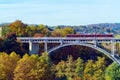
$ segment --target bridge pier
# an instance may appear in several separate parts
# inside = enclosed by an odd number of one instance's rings
[[[97,47],[97,43],[95,38],[94,41],[94,46]]]
[[[111,51],[112,56],[116,55],[115,54],[115,52],[114,48],[115,50],[114,40],[112,40],[111,43],[112,44]]]
[[[61,38],[60,43],[60,45],[63,45],[63,42]]]
[[[47,52],[47,41],[45,41],[44,44],[44,51]]]
[[[30,40],[29,45],[29,52],[30,56],[32,54],[38,54],[39,52],[39,43],[32,43]]]

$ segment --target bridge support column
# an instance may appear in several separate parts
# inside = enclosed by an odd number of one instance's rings
[[[96,48],[97,45],[96,38],[94,41],[94,45]]]
[[[62,38],[60,41],[60,45],[64,44],[63,43]]]
[[[44,51],[47,52],[47,41],[45,41],[44,44]]]
[[[115,51],[114,48],[115,48],[114,44],[114,40],[111,41],[112,46],[111,53],[113,57],[115,55]]]
[[[38,54],[39,52],[39,43],[32,43],[30,40],[29,45],[29,52],[30,56],[32,54]]]
[[[119,43],[116,43],[116,52],[118,56],[119,53]]]

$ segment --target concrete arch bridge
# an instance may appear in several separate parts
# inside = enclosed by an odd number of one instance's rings
[[[20,39],[22,43],[29,43],[29,54],[38,53],[40,49],[39,48],[39,43],[44,43],[44,51],[49,53],[49,54],[53,52],[51,51],[54,51],[60,48],[67,46],[75,45],[79,45],[89,47],[99,51],[103,53],[115,62],[119,64],[120,64],[120,58],[117,53],[114,52],[116,52],[115,49],[115,44],[118,43],[116,44],[120,43],[120,39],[118,38],[113,38],[103,37],[105,38],[99,37],[101,38],[97,37],[93,38],[92,37],[88,38],[90,37],[83,38],[77,37],[43,37],[39,38],[31,37],[17,37],[17,39]],[[111,51],[109,52],[102,48],[97,45],[103,43],[103,42],[105,43],[109,43],[113,46],[111,46]],[[53,43],[51,44],[59,43],[59,45],[55,47],[48,50],[48,43]]]

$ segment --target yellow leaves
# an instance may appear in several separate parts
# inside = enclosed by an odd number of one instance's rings
[[[43,53],[45,54],[39,57],[38,55],[34,55],[34,54],[30,56],[26,54],[24,55],[22,59],[19,60],[15,69],[14,74],[14,80],[22,80],[20,79],[27,80],[44,80],[45,77],[45,79],[46,80],[47,77],[49,77],[45,75],[52,75],[47,73],[50,73],[50,67],[52,66],[49,66],[49,61],[48,60],[50,59],[47,59],[48,55],[47,53]]]
[[[89,80],[88,77],[91,77],[91,79],[96,80],[104,80],[104,72],[106,67],[105,64],[105,58],[103,57],[104,58],[98,57],[98,60],[95,62],[91,61],[93,60],[88,60],[88,61],[85,67],[84,72],[84,78],[88,80]]]
[[[19,20],[16,20],[16,21],[10,24],[10,30],[11,32],[15,32],[17,35],[18,36],[23,36],[25,34],[25,30],[27,25],[23,23]]]
[[[63,29],[63,35],[65,38],[67,34],[74,34],[75,33],[73,28],[71,28],[67,27]]]
[[[20,80],[21,79],[26,80],[30,80],[30,77],[28,77],[32,74],[30,73],[31,71],[35,66],[36,60],[35,61],[35,56],[30,56],[27,54],[25,54],[22,59],[19,60],[15,69],[14,74],[15,78],[14,76],[14,80]],[[24,75],[25,75],[25,76],[24,77]]]
[[[62,33],[62,29],[55,29],[52,33],[51,35],[54,37],[62,37],[63,36]]]
[[[69,27],[65,28],[61,29],[63,28],[58,29],[60,28],[54,29],[54,31],[52,32],[52,36],[57,37],[66,37],[67,34],[74,34],[75,32],[73,28],[70,28]]]
[[[15,52],[13,52],[9,55],[3,52],[4,53],[0,53],[0,72],[1,76],[0,74],[0,80],[1,78],[6,79],[4,78],[8,79],[12,79],[14,74],[13,73],[14,69],[16,66],[17,62],[20,58],[19,54],[18,56]]]
[[[53,77],[53,73],[55,77],[59,79],[63,79],[67,78],[67,80],[104,80],[104,71],[106,66],[105,65],[105,60],[104,56],[103,58],[98,57],[98,60],[94,62],[93,60],[88,60],[85,65],[83,61],[83,60],[79,58],[77,60],[73,60],[72,56],[69,56],[67,60],[66,61],[62,61],[60,62],[56,65],[52,65],[49,57],[47,52],[46,54],[46,52],[41,55],[43,56],[39,56],[34,54],[30,56],[27,54],[25,54],[22,58],[14,52],[13,52],[9,55],[5,53],[0,53],[0,80],[54,80]],[[110,71],[114,71],[115,70],[110,68],[115,67],[115,66],[116,65],[112,66],[107,70],[109,70],[107,76],[106,74],[106,79],[110,79],[110,76],[108,76],[109,72]],[[116,66],[115,71],[116,69],[117,73],[118,75],[120,72],[119,67]],[[119,77],[119,75],[116,76]]]

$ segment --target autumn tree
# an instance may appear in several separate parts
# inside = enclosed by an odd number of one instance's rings
[[[10,32],[15,32],[17,36],[25,36],[26,35],[25,30],[27,25],[22,22],[23,21],[17,20],[16,21],[11,23],[9,29],[10,27]]]
[[[9,55],[5,53],[0,53],[0,80],[13,80],[14,73],[13,73],[17,63],[19,61],[20,57],[19,55],[18,55],[14,52],[13,52]]]
[[[57,64],[55,68],[56,72],[55,70],[56,77],[62,80],[64,79],[67,80],[74,80],[72,79],[81,80],[83,78],[83,74],[84,68],[83,60],[79,58],[78,59],[74,61],[72,57],[73,56],[68,56],[68,57],[67,61],[62,61]]]
[[[9,24],[4,24],[2,27],[2,37],[5,37],[9,32],[10,34],[10,31]]]
[[[27,26],[25,31],[27,35],[28,36],[32,37],[36,35],[34,34],[41,34],[43,36],[48,36],[50,34],[50,30],[49,32],[48,27],[42,24],[38,25],[31,25]]]
[[[18,54],[22,55],[20,56],[24,55],[24,51],[22,47],[22,45],[21,47],[19,42],[17,42],[16,35],[15,33],[9,33],[6,38],[2,43],[1,48],[2,46],[2,51],[3,51],[9,54],[14,51]]]
[[[36,80],[35,75],[37,74],[33,74],[33,70],[36,68],[37,56],[33,55],[29,56],[30,55],[25,54],[22,59],[19,60],[16,67],[14,71],[14,80]]]
[[[33,36],[36,37],[44,37],[44,35],[39,33],[37,33]]]
[[[93,64],[94,64],[93,60],[88,60],[88,61],[85,66],[84,73],[84,80],[89,80],[89,79],[93,80],[94,70]]]
[[[105,80],[104,76],[105,78],[105,76],[106,63],[105,62],[105,57],[100,58],[102,57],[98,57],[98,59],[93,66],[94,66],[94,71],[93,71],[94,73],[93,78],[96,80]]]
[[[64,28],[58,28],[54,29],[54,30],[51,34],[52,36],[57,37],[66,37],[67,34],[74,34],[75,32],[76,31],[72,28],[68,27]]]
[[[27,55],[24,55],[22,59],[18,60],[20,61],[18,62],[14,72],[14,80],[49,80],[47,79],[52,80],[53,80],[52,76],[51,67],[51,62],[50,61],[47,53],[43,53],[42,56],[38,57],[40,56],[34,55],[34,54],[30,56],[26,54]]]
[[[65,38],[67,34],[74,34],[75,32],[75,30],[73,28],[67,27],[63,29],[63,33],[62,33]]]
[[[58,63],[55,67],[55,74],[57,78],[61,78],[62,79],[66,77],[65,74],[65,70],[66,66],[65,61],[62,61]]]
[[[43,55],[41,57],[40,55],[38,62],[37,61],[37,66],[35,70],[35,74],[38,74],[36,75],[37,79],[38,80],[53,80],[53,74],[51,69],[52,65],[52,64],[48,55],[49,54],[45,52],[41,54]]]
[[[51,35],[54,37],[62,37],[63,36],[62,32],[63,34],[63,30],[61,29],[54,29],[54,31],[52,31]]]
[[[73,57],[72,56],[68,56],[68,58],[66,62],[66,65],[65,74],[68,80],[70,80],[74,79],[75,75],[75,64],[73,60]]]
[[[83,80],[83,75],[84,77],[83,73],[84,75],[83,71],[84,73],[84,63],[82,59],[78,58],[75,62],[75,78],[76,80],[80,79],[78,80]]]
[[[41,24],[37,26],[37,33],[40,33],[44,35],[44,36],[48,36],[49,34],[49,32],[48,27],[42,24]]]
[[[31,37],[33,37],[37,30],[36,26],[37,27],[38,26],[32,25],[28,25],[26,28],[25,33],[26,31],[26,36]]]

